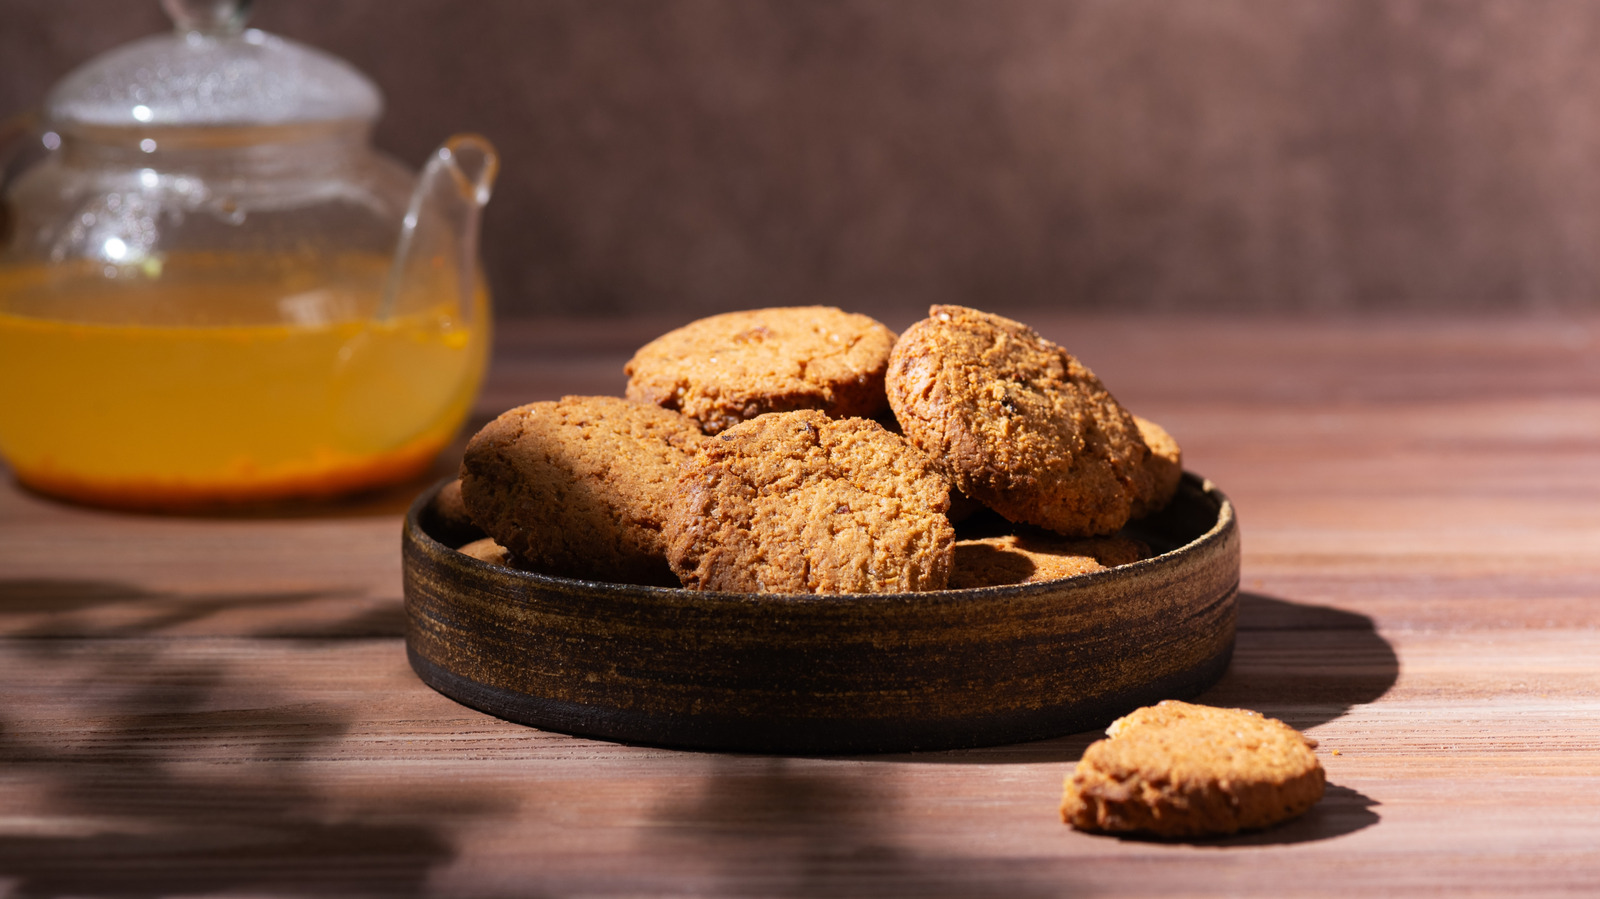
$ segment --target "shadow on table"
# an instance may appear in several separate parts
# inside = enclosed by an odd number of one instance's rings
[[[1399,662],[1392,646],[1377,633],[1373,620],[1362,614],[1243,591],[1239,597],[1237,642],[1231,665],[1218,682],[1192,700],[1207,705],[1254,709],[1303,730],[1334,720],[1355,706],[1373,702],[1386,693],[1398,680]],[[1222,847],[1285,844],[1327,839],[1359,830],[1377,822],[1376,801],[1352,789],[1330,784],[1322,801],[1303,817],[1264,832],[1212,840],[1194,841],[1194,845]],[[1075,764],[1089,744],[1103,736],[1098,730],[1059,738],[1009,746],[886,757],[901,761],[966,764],[991,764],[1055,762]]]
[[[713,894],[793,896],[821,895],[870,881],[887,893],[935,897],[1068,895],[1096,884],[1076,881],[1077,863],[1068,858],[1036,859],[1024,866],[1011,859],[931,855],[900,839],[909,816],[892,778],[884,778],[879,763],[992,765],[1058,763],[1062,777],[1100,733],[1092,732],[1032,743],[948,752],[842,758],[717,757],[699,792],[652,809],[647,849],[670,856],[687,855],[709,862]],[[1377,700],[1398,678],[1398,659],[1367,616],[1247,592],[1240,597],[1238,649],[1228,673],[1196,700],[1209,704],[1256,708],[1303,729],[1335,719],[1354,706]],[[1330,784],[1322,800],[1303,816],[1267,831],[1181,843],[1203,849],[1295,844],[1329,839],[1367,828],[1378,821],[1374,800],[1353,789]],[[1059,828],[1064,838],[1071,832],[1055,818],[1056,793],[1039,795],[1039,821],[1018,826]],[[959,812],[979,822],[987,811],[981,803]],[[932,775],[935,784],[962,774]]]
[[[1371,810],[1380,803],[1355,790],[1328,783],[1322,799],[1303,815],[1288,822],[1260,831],[1242,833],[1225,837],[1178,839],[1160,838],[1138,835],[1106,835],[1099,838],[1134,844],[1165,845],[1185,845],[1203,848],[1226,849],[1236,847],[1287,845],[1325,840],[1355,832],[1378,822],[1379,815]]]
[[[976,858],[920,852],[894,838],[905,828],[906,816],[895,787],[874,770],[844,763],[776,757],[718,757],[698,793],[652,808],[643,849],[653,855],[696,858],[710,865],[708,895],[799,897],[857,894],[869,883],[872,895],[1030,899],[1073,894],[1071,879],[1053,866],[1049,878],[1039,876],[1038,866],[1020,865],[1012,858]]]
[[[1208,705],[1254,709],[1303,730],[1334,720],[1355,706],[1376,701],[1398,680],[1399,662],[1391,644],[1377,633],[1372,618],[1357,613],[1247,592],[1239,594],[1236,648],[1229,667],[1217,682],[1197,696],[1173,696]],[[980,764],[1076,762],[1090,743],[1104,735],[1098,730],[1028,743],[950,751],[873,757],[936,764]]]
[[[398,783],[342,759],[350,750],[344,738],[356,719],[353,709],[278,695],[270,684],[253,686],[248,709],[216,696],[225,686],[253,678],[248,656],[236,660],[194,641],[18,639],[14,631],[3,647],[11,677],[0,713],[0,771],[5,772],[8,816],[34,822],[0,838],[0,892],[17,897],[84,895],[137,898],[200,894],[421,895],[433,872],[458,855],[450,837],[463,819],[504,812],[505,797],[420,783]],[[87,610],[101,603],[152,599],[112,584],[55,584],[53,589],[17,581],[0,583],[0,611],[19,614],[36,604]],[[292,603],[295,594],[216,598],[216,602]],[[158,621],[206,612],[205,602]],[[127,636],[128,630],[110,626],[91,636]]]
[[[1074,873],[1081,859],[1034,857],[1025,865],[1012,858],[929,854],[897,841],[909,817],[888,779],[870,768],[842,767],[835,762],[771,757],[721,757],[696,795],[668,802],[652,810],[644,851],[669,857],[693,857],[711,864],[709,895],[826,896],[870,881],[884,894],[935,897],[1020,897],[1074,895],[1080,887],[1093,893],[1094,883],[1075,883]],[[1214,839],[1174,841],[1102,836],[1116,842],[1222,849],[1312,842],[1351,833],[1376,823],[1375,802],[1357,791],[1330,784],[1323,799],[1303,816],[1270,830]],[[1055,820],[1052,796],[1041,796],[1039,819],[1065,836],[1069,831]],[[982,826],[983,807],[969,809],[974,827]],[[1040,825],[1024,822],[1019,828],[1031,831]]]
[[[1399,660],[1391,644],[1377,633],[1373,619],[1358,613],[1242,591],[1239,598],[1238,634],[1233,662],[1220,680],[1193,701],[1215,706],[1249,708],[1280,719],[1302,731],[1339,718],[1354,707],[1376,701],[1393,687],[1399,676]]]
[[[1286,845],[1324,840],[1358,831],[1379,822],[1379,815],[1372,809],[1380,803],[1356,790],[1328,783],[1322,799],[1301,817],[1267,830],[1218,839],[1186,841],[1190,845],[1221,848],[1249,846]]]
[[[0,580],[0,634],[13,637],[60,638],[118,638],[169,634],[180,628],[224,616],[234,616],[238,624],[231,632],[256,637],[396,637],[404,635],[404,613],[399,601],[372,600],[353,592],[321,591],[290,591],[247,593],[184,593],[151,590],[119,582],[38,578]],[[360,606],[356,613],[334,616],[313,613],[316,606]],[[262,614],[287,610],[288,614]]]

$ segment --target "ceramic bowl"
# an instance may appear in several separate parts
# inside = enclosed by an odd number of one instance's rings
[[[615,741],[684,748],[785,753],[856,753],[951,749],[1040,739],[1095,728],[1142,704],[1194,695],[1216,681],[1228,664],[1234,641],[1240,543],[1232,505],[1211,483],[1188,473],[1167,509],[1129,528],[1157,554],[1133,564],[1037,584],[911,594],[822,596],[716,593],[557,578],[486,563],[451,549],[474,535],[450,532],[432,506],[441,484],[417,498],[403,526],[403,560],[408,656],[421,680],[450,698],[499,717],[538,728]]]

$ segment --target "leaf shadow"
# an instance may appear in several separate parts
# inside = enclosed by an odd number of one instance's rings
[[[207,640],[139,639],[150,622],[135,628],[107,627],[92,635],[111,639],[53,639],[11,634],[0,647],[24,679],[9,685],[0,715],[0,766],[10,783],[26,787],[8,798],[10,810],[35,822],[0,839],[0,892],[19,897],[89,895],[130,899],[211,894],[424,895],[434,872],[458,857],[453,837],[461,820],[504,813],[513,799],[487,790],[433,790],[426,782],[372,784],[369,767],[345,763],[347,737],[360,719],[354,705],[296,699],[267,683],[252,682],[246,694],[237,685],[257,677],[247,657],[236,660]],[[12,581],[0,587],[0,612],[54,602],[80,613],[111,603],[137,602],[154,596],[116,584],[66,583],[44,591]],[[299,594],[264,594],[251,600],[268,605],[296,602]],[[203,615],[211,606],[204,601],[184,615]]]
[[[396,637],[404,635],[404,614],[401,602],[372,601],[356,590],[318,590],[224,593],[186,593],[148,590],[137,585],[108,581],[34,578],[30,579],[0,579],[0,633],[14,637],[43,638],[118,638],[165,634],[221,616],[275,610],[285,613],[255,617],[267,623],[241,628],[256,637]],[[286,610],[317,605],[352,606],[352,613],[333,616],[298,616]]]
[[[714,861],[711,895],[754,895],[793,897],[846,894],[860,890],[865,876],[874,885],[872,894],[1018,899],[1071,894],[1070,879],[1057,875],[1042,883],[1035,873],[1009,860],[936,855],[918,851],[895,837],[893,823],[902,819],[894,793],[871,772],[847,765],[770,756],[718,756],[697,794],[668,800],[651,810],[646,849],[661,853],[692,853]]]

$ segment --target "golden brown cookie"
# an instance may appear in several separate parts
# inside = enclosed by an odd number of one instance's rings
[[[1317,743],[1281,722],[1249,710],[1216,708],[1169,700],[1137,710],[1111,724],[1106,738],[1090,745],[1066,783],[1061,808],[1063,821],[1081,830],[1174,837],[1216,836],[1267,827],[1304,813],[1323,796],[1325,773],[1312,750]]]
[[[461,481],[457,479],[450,482],[440,489],[434,500],[434,511],[441,525],[454,530],[474,526],[461,495]]]
[[[928,317],[912,326],[894,345],[886,378],[888,399],[909,441],[933,458],[958,489],[1011,520],[1038,525],[1068,536],[1107,535],[1123,527],[1142,498],[1155,493],[1146,464],[1149,452],[1135,422],[1089,370],[1061,348],[1017,321],[963,307],[933,306]]]
[[[530,570],[563,576],[641,584],[678,585],[666,564],[661,531],[680,466],[705,438],[694,421],[669,410],[612,397],[567,397],[555,402],[537,402],[507,411],[477,433],[468,444],[462,465],[462,493],[467,509],[478,526]]]
[[[1130,563],[1148,555],[1148,548],[1139,541],[1123,536],[1095,538],[1066,538],[1039,536],[1006,535],[978,539],[960,540],[955,545],[949,588],[959,589],[1043,582]]]
[[[872,417],[888,408],[883,387],[884,372],[895,335],[875,319],[826,306],[773,308],[729,313],[705,318],[668,333],[643,346],[625,366],[627,398],[675,409],[701,422],[706,433],[715,434],[732,425],[764,413],[808,408],[821,410],[833,417]]]
[[[1164,428],[1152,421],[1135,415],[1134,420],[1150,452],[1145,465],[1150,490],[1135,503],[1131,518],[1138,519],[1161,510],[1170,502],[1175,493],[1182,475],[1182,456],[1181,449],[1175,440]]]
[[[948,581],[954,533],[946,517],[948,486],[918,451],[870,419],[831,419],[815,409],[767,414],[732,427],[705,442],[698,456],[685,466],[677,488],[682,498],[665,526],[668,560],[686,588],[709,590],[774,593],[883,593],[943,589]]]

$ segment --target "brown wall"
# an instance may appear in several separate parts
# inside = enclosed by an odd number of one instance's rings
[[[684,311],[814,302],[914,309],[932,302],[1140,309],[1600,308],[1600,2],[1577,0],[500,0],[260,0],[252,23],[343,55],[377,79],[391,101],[377,141],[414,165],[450,131],[481,130],[504,152],[503,180],[486,218],[486,255],[503,313]],[[24,108],[78,60],[165,25],[154,0],[0,0],[0,116]]]

